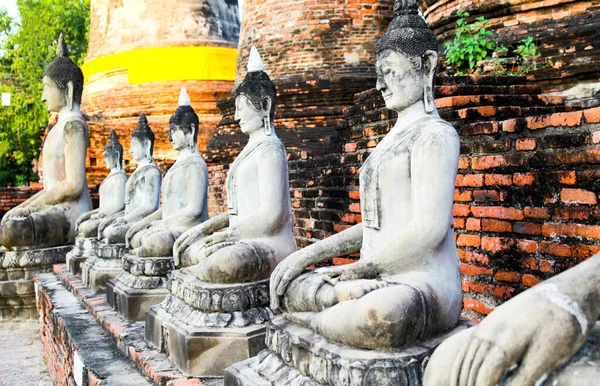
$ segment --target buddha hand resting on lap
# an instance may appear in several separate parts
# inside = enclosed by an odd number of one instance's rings
[[[100,203],[99,208],[85,213],[78,218],[77,222],[78,236],[83,238],[96,237],[99,225],[106,217],[122,211],[125,205],[125,187],[127,180],[127,176],[123,169],[122,161],[123,149],[114,130],[111,130],[108,142],[104,149],[103,155],[106,166],[110,171],[109,175],[102,182],[99,189],[99,199]]]
[[[127,181],[125,191],[125,209],[104,219],[98,227],[98,239],[107,244],[125,244],[126,233],[131,226],[153,212],[157,210],[160,204],[161,174],[153,159],[154,135],[149,126],[144,113],[139,118],[138,126],[131,136],[130,151],[137,163],[137,167]]]
[[[9,211],[4,215],[0,228],[0,244],[6,247],[35,247],[39,248],[63,245],[72,243],[76,235],[76,221],[82,214],[91,210],[92,206],[86,180],[85,169],[86,154],[88,142],[88,128],[79,108],[84,80],[82,71],[68,56],[67,48],[61,35],[58,42],[57,56],[47,68],[44,75],[42,98],[49,112],[58,112],[58,122],[48,133],[44,142],[42,154],[44,169],[43,190]]]
[[[191,106],[187,91],[182,87],[179,103],[179,107],[169,121],[170,131],[169,138],[175,150],[179,151],[179,155],[174,165],[170,168],[165,177],[162,186],[162,207],[134,225],[127,231],[126,239],[129,247],[134,248],[130,253],[143,257],[158,257],[171,256],[175,240],[184,232],[194,226],[207,220],[207,202],[208,172],[206,164],[197,149],[198,117]]]
[[[228,212],[219,215],[185,232],[176,242],[174,248],[175,264],[203,281],[221,283],[238,283],[266,279],[281,260],[297,249],[292,232],[291,207],[286,152],[273,127],[273,116],[275,109],[275,87],[265,72],[257,50],[252,48],[246,78],[236,89],[236,110],[235,117],[239,122],[241,130],[249,136],[249,141],[230,168],[227,178]]]
[[[311,329],[329,340],[351,346],[370,349],[399,348],[433,336],[456,325],[461,311],[461,288],[458,257],[454,239],[452,208],[459,153],[459,138],[454,128],[439,117],[433,101],[433,84],[438,56],[436,39],[420,16],[415,1],[396,1],[394,19],[376,47],[377,88],[383,95],[387,108],[398,112],[398,121],[364,163],[360,172],[360,188],[362,223],[298,251],[282,261],[271,276],[271,305],[273,309],[283,308],[287,319]],[[353,264],[307,271],[307,266],[360,251],[360,260]]]

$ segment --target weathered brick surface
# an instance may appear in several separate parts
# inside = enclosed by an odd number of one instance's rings
[[[535,38],[540,56],[549,66],[537,70],[530,74],[530,79],[543,86],[545,92],[560,90],[574,86],[583,81],[597,81],[600,73],[600,47],[597,43],[600,39],[600,5],[597,1],[571,0],[537,1],[533,0],[497,1],[487,0],[483,1],[467,0],[425,0],[422,5],[425,18],[441,44],[453,40],[457,11],[460,9],[469,11],[472,19],[482,15],[491,21],[487,27],[496,33],[496,40],[507,47],[515,49],[522,39],[531,36]]]
[[[461,136],[461,155],[455,193],[454,220],[456,239],[462,266],[465,316],[480,319],[502,302],[538,282],[564,270],[600,250],[600,231],[597,225],[600,215],[596,204],[600,191],[598,165],[600,161],[600,147],[587,139],[600,128],[594,120],[594,110],[575,111],[565,107],[563,98],[547,98],[539,94],[540,87],[527,85],[525,78],[512,77],[480,78],[438,79],[436,91],[440,115],[453,124]],[[361,222],[358,183],[359,169],[369,153],[395,123],[395,113],[387,110],[378,92],[370,90],[356,95],[356,104],[345,112],[345,123],[338,126],[326,147],[320,150],[289,152],[289,164],[294,232],[300,248]],[[484,120],[469,117],[460,118],[458,110],[471,107],[478,108],[477,103],[484,103],[497,111],[503,106],[520,113],[507,118],[491,115]],[[221,170],[211,169],[211,207],[214,214],[225,209],[217,180],[224,182]],[[565,113],[582,118],[577,126],[565,119]],[[470,130],[475,124],[495,129],[489,130]],[[530,129],[527,120],[545,123]],[[358,256],[351,256],[335,263],[349,263]],[[533,119],[528,114],[539,110],[543,115]],[[537,146],[522,146],[534,140]]]

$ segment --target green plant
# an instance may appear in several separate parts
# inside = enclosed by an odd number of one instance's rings
[[[447,64],[455,68],[459,75],[465,72],[473,72],[479,61],[484,59],[498,48],[495,42],[491,40],[493,33],[485,28],[489,22],[483,16],[477,17],[473,23],[468,23],[466,19],[471,15],[467,11],[459,10],[456,24],[455,37],[453,41],[445,44],[445,52]]]
[[[87,52],[90,8],[90,0],[18,0],[17,4],[21,20],[12,19],[0,6],[0,92],[11,93],[11,106],[0,106],[0,186],[23,185],[38,178],[32,169],[32,161],[38,157],[41,144],[40,136],[47,127],[48,115],[41,98],[43,72],[55,56],[58,34],[64,32],[71,58],[77,63],[81,64]]]
[[[530,57],[535,57],[537,53],[537,47],[534,41],[534,37],[529,36],[526,38],[521,40],[521,44],[517,46],[515,51],[521,58],[529,56]]]

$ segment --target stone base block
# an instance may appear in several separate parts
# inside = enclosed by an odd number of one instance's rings
[[[106,289],[107,282],[110,280],[115,279],[122,270],[120,260],[106,260],[98,258],[94,258],[89,264],[85,264],[83,283],[90,289],[92,293],[97,293]]]
[[[95,256],[94,251],[95,246],[97,242],[97,238],[81,238],[77,237],[75,241],[75,246],[66,255],[66,261],[67,267],[72,274],[75,275],[81,274],[81,266],[85,261],[91,257]]]
[[[124,244],[106,244],[101,242],[97,242],[94,248],[94,252],[97,257],[105,259],[120,259],[126,254],[128,250]]]
[[[0,254],[0,268],[11,268],[42,267],[40,266],[50,267],[54,264],[64,263],[66,258],[66,254],[73,248],[72,244],[67,246],[62,246],[38,249],[27,249],[15,251],[7,251],[3,254]]]
[[[157,305],[151,308],[147,313],[145,333],[146,339],[170,357],[186,376],[223,376],[225,368],[235,363],[256,356],[265,346],[265,325],[253,325],[239,328],[193,327],[182,322]]]
[[[273,319],[267,329],[266,343],[269,349],[264,350],[256,357],[233,365],[225,370],[225,385],[237,386],[283,384],[312,385],[347,385],[352,386],[395,385],[420,386],[423,373],[430,356],[439,344],[450,336],[471,326],[472,322],[462,319],[455,328],[416,345],[399,350],[386,350],[378,351],[353,348],[329,341],[311,330],[287,321],[280,316]]]
[[[166,288],[142,289],[132,288],[122,283],[116,279],[112,279],[107,282],[106,287],[106,294],[109,305],[118,311],[121,316],[128,320],[137,321],[144,321],[146,318],[146,314],[151,307],[162,302],[169,292]]]

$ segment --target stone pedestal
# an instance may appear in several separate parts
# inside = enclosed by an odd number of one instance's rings
[[[66,259],[67,269],[74,275],[78,275],[82,273],[81,268],[82,264],[89,258],[94,256],[94,249],[97,242],[97,237],[85,238],[77,237],[75,240],[75,245],[66,255]]]
[[[222,376],[225,368],[235,363],[257,355],[265,346],[265,322],[271,319],[272,313],[268,307],[269,299],[268,280],[238,284],[220,284],[203,282],[182,271],[174,271],[171,275],[168,287],[171,294],[159,305],[155,306],[148,312],[145,331],[146,339],[170,357],[186,376]]]
[[[129,320],[140,321],[145,320],[146,314],[150,307],[163,301],[169,293],[167,289],[167,274],[172,271],[173,263],[172,257],[139,257],[126,253],[121,260],[122,270],[115,279],[109,280],[106,285],[107,302],[125,318]]]
[[[37,318],[35,291],[33,281],[33,277],[38,274],[52,271],[53,264],[64,263],[67,253],[74,247],[72,245],[49,248],[0,252],[0,320],[16,319],[33,319]]]
[[[379,351],[354,348],[332,342],[308,329],[287,321],[280,315],[268,324],[266,339],[267,349],[262,351],[258,356],[233,365],[225,370],[225,385],[264,385],[279,384],[355,386],[364,385],[396,385],[417,386],[421,385],[422,376],[430,356],[439,344],[450,336],[471,326],[472,322],[462,319],[455,328],[419,344],[399,350],[383,350]]]
[[[94,293],[104,290],[108,281],[115,278],[122,270],[122,266],[121,257],[126,253],[127,249],[124,244],[106,244],[97,242],[94,249],[94,257],[86,261],[82,267],[82,282]]]

